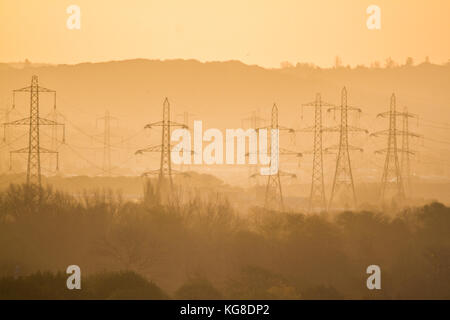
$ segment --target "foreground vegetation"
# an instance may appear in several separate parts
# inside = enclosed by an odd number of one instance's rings
[[[179,196],[162,200],[150,185],[147,189],[145,200],[138,203],[124,201],[119,194],[108,192],[89,193],[77,198],[51,189],[36,190],[23,186],[13,185],[0,194],[0,299],[10,298],[123,299],[127,298],[148,299],[218,299],[222,298],[243,299],[349,299],[372,298],[397,299],[450,299],[450,208],[437,203],[396,213],[386,212],[344,212],[332,215],[328,214],[277,213],[255,208],[249,212],[237,214],[226,200],[218,196],[193,196],[182,201]],[[67,290],[65,268],[73,264],[79,265],[82,271],[82,290],[77,292]],[[380,265],[382,272],[382,290],[369,291],[366,286],[366,267],[373,264]]]

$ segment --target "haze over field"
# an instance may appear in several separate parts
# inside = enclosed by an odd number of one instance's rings
[[[159,154],[135,156],[135,150],[160,143],[161,136],[160,129],[142,130],[145,124],[160,120],[164,96],[170,99],[172,121],[184,122],[183,113],[188,111],[190,127],[194,120],[202,120],[204,129],[248,128],[252,124],[247,119],[256,111],[269,122],[272,103],[278,103],[280,124],[297,129],[312,126],[314,113],[310,109],[301,110],[300,104],[314,100],[316,92],[320,92],[324,101],[339,104],[341,87],[346,86],[349,93],[349,105],[361,107],[363,111],[360,117],[350,116],[351,124],[367,129],[370,133],[388,128],[387,119],[376,119],[376,114],[388,110],[390,95],[395,91],[399,111],[407,105],[409,112],[419,115],[419,120],[410,120],[410,130],[423,135],[421,139],[411,139],[411,148],[419,152],[411,158],[413,178],[417,183],[418,197],[446,201],[447,187],[439,188],[427,184],[447,182],[450,175],[448,161],[450,154],[448,144],[449,128],[445,124],[450,115],[448,104],[450,100],[450,64],[438,65],[423,63],[413,66],[403,64],[387,68],[352,68],[340,67],[324,69],[305,64],[270,69],[247,65],[237,61],[203,63],[193,60],[174,60],[160,61],[139,59],[133,60],[71,65],[26,66],[14,67],[4,63],[0,68],[0,95],[3,108],[10,108],[12,103],[12,90],[29,85],[31,75],[39,74],[40,85],[57,91],[57,109],[61,114],[58,119],[66,123],[66,144],[59,145],[61,168],[60,173],[67,175],[102,175],[103,151],[103,122],[96,119],[104,116],[106,109],[118,120],[112,122],[112,175],[139,175],[144,171],[159,168]],[[374,138],[364,133],[350,136],[350,144],[364,148],[364,153],[352,152],[352,159],[356,184],[367,183],[379,183],[384,159],[383,155],[374,155],[374,150],[385,148],[386,137]],[[306,155],[299,161],[294,157],[283,157],[281,167],[297,174],[298,178],[285,180],[287,195],[307,197],[311,173],[311,155]],[[244,187],[250,186],[248,166],[224,166],[190,166],[189,169],[218,176],[227,183]],[[27,145],[26,128],[15,127],[9,132],[10,136],[2,147],[2,167],[5,174],[9,164],[8,151]],[[312,134],[308,133],[284,134],[281,141],[292,150],[306,152],[312,149]],[[16,96],[16,109],[9,114],[10,121],[28,115],[29,98],[26,94]],[[334,171],[334,154],[325,157],[325,178],[327,184],[331,183]],[[52,97],[41,94],[41,112],[47,116],[53,109]],[[324,112],[324,126],[336,126],[340,115]],[[338,134],[324,134],[324,147],[338,144]],[[54,173],[54,163],[44,156],[43,172],[50,175]],[[25,163],[22,158],[14,158],[12,172],[23,172]],[[51,143],[51,130],[42,128],[42,145]],[[59,131],[59,141],[63,134]]]

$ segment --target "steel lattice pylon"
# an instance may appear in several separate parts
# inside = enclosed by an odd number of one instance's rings
[[[281,171],[278,167],[277,173],[268,175],[264,203],[264,208],[268,210],[284,210],[284,203],[280,177],[283,176],[295,177],[297,175]],[[293,129],[285,127],[279,125],[278,118],[278,108],[275,103],[272,108],[271,117],[271,122],[270,126],[258,128],[258,132],[262,129],[268,129],[271,134],[270,142],[267,149],[268,154],[272,155],[272,149],[278,150],[278,159],[280,155],[294,155],[301,156],[301,154],[296,152],[281,148],[279,145],[279,131],[286,131],[293,133]],[[278,134],[273,134],[275,130],[278,130]],[[271,161],[269,165],[272,165]]]
[[[41,183],[40,151],[39,134],[39,95],[38,78],[33,75],[30,91],[30,113],[29,136],[28,156],[27,171],[27,183],[37,183],[40,187]]]
[[[98,120],[96,121],[103,120],[103,130],[104,128],[103,137],[103,166],[102,164],[103,175],[107,176],[111,176],[112,172],[111,159],[111,120],[116,120],[117,122],[117,119],[111,116],[109,110],[105,110],[105,116],[97,119]]]
[[[320,93],[317,93],[315,101],[308,103],[302,104],[302,108],[306,106],[310,106],[314,108],[314,125],[313,127],[297,130],[303,132],[313,132],[314,136],[313,157],[312,179],[311,188],[308,207],[308,211],[311,211],[315,209],[326,210],[326,200],[324,184],[323,165],[322,131],[322,108],[326,106],[332,107],[333,105],[322,101]]]
[[[30,92],[30,116],[26,118],[18,120],[12,122],[4,123],[4,126],[13,125],[25,125],[29,126],[29,138],[28,147],[9,152],[12,156],[13,153],[28,153],[27,168],[27,184],[32,185],[41,186],[41,153],[52,153],[57,155],[57,168],[58,166],[58,152],[44,148],[40,146],[40,140],[39,127],[42,125],[50,125],[54,126],[59,125],[65,126],[52,120],[41,118],[39,114],[39,94],[45,92],[54,94],[55,108],[56,106],[56,91],[39,86],[38,81],[38,77],[34,75],[31,81],[31,86],[19,89],[13,91],[13,107],[14,109],[15,97],[15,92]]]
[[[280,172],[279,169],[275,175],[269,175],[266,187],[265,200],[264,207],[268,209],[274,209],[283,210],[284,206],[282,192],[280,177]],[[272,108],[271,121],[271,126],[270,126],[272,130],[279,130],[278,117],[278,109],[275,103]],[[279,139],[271,139],[268,150],[268,154],[271,154],[272,149],[279,150]]]
[[[6,109],[2,110],[4,112],[3,119],[2,119],[4,123],[8,123],[9,122],[10,114],[11,110]],[[10,131],[5,125],[4,129],[3,138],[3,142],[5,142],[8,140],[6,139],[10,137]],[[6,157],[7,156],[3,157],[3,153],[0,153],[0,172],[4,173],[3,172],[3,164],[6,163]]]
[[[260,115],[260,111],[258,108],[256,111],[252,111],[251,116],[246,118],[242,119],[242,126],[245,127],[245,122],[249,122],[250,124],[250,128],[252,128],[256,129],[264,126],[266,119],[261,118]],[[256,177],[257,177],[260,170],[260,166],[257,164],[255,165],[249,165],[249,184],[251,184],[251,180]],[[259,181],[260,180],[256,179],[255,184],[259,186]]]
[[[187,111],[184,111],[182,114],[178,114],[178,116],[182,116],[183,120],[183,124],[185,125],[185,129],[189,127],[190,119],[191,117],[196,116],[196,115]],[[190,165],[188,164],[181,163],[179,168],[181,172],[182,171],[190,171],[191,169]]]
[[[167,97],[166,97],[163,104],[163,120],[158,122],[147,124],[144,128],[151,128],[155,126],[161,126],[162,130],[161,145],[154,146],[143,149],[137,151],[136,154],[141,154],[145,152],[160,152],[161,156],[160,161],[160,169],[144,173],[143,175],[147,176],[154,174],[158,174],[158,183],[160,190],[168,179],[170,189],[173,187],[172,175],[174,172],[171,167],[171,154],[172,150],[171,141],[171,127],[181,127],[187,129],[188,127],[184,124],[177,123],[170,120],[170,104]]]
[[[409,120],[408,116],[402,116],[402,130],[406,133],[402,135],[402,143],[401,147],[402,149],[400,167],[401,173],[404,178],[404,182],[405,196],[410,194],[411,181],[410,176],[410,159],[409,155],[410,151],[409,144]],[[404,112],[407,113],[406,107]]]
[[[386,153],[386,155],[382,177],[381,181],[380,200],[384,203],[387,192],[392,188],[394,192],[393,197],[401,201],[404,200],[405,196],[404,186],[399,163],[398,154],[399,151],[397,143],[397,135],[402,134],[403,131],[397,130],[397,116],[401,116],[404,114],[396,111],[396,99],[395,94],[392,94],[390,101],[390,111],[377,115],[380,117],[387,117],[389,120],[389,130],[386,130],[371,134],[374,136],[383,134],[388,136],[386,149],[375,151],[378,153]]]
[[[409,130],[409,122],[410,118],[414,118],[418,119],[418,115],[410,113],[405,106],[403,113],[399,115],[402,117],[402,130],[400,133],[402,139],[401,150],[400,169],[403,179],[405,196],[406,198],[410,197],[413,193],[412,189],[411,177],[411,173],[410,156],[414,156],[416,153],[416,151],[410,149],[410,137],[414,137],[418,138],[421,136]]]
[[[349,131],[363,131],[367,133],[366,130],[354,127],[348,125],[348,111],[354,111],[361,112],[360,108],[349,107],[347,101],[347,91],[344,86],[341,93],[341,106],[332,108],[328,110],[340,110],[340,126],[333,128],[325,128],[323,131],[339,132],[339,145],[335,147],[326,148],[326,150],[334,149],[338,149],[335,171],[328,209],[332,209],[333,202],[338,195],[341,199],[343,201],[346,208],[350,207],[349,203],[351,202],[353,207],[355,208],[357,204],[357,200],[355,190],[349,150],[363,150],[349,145],[348,135]]]

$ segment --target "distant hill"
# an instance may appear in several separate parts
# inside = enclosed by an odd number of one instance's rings
[[[93,146],[92,139],[75,129],[74,125],[101,141],[102,124],[95,119],[103,116],[106,109],[120,121],[112,126],[116,144],[142,128],[147,123],[159,120],[162,114],[161,106],[165,96],[170,97],[172,120],[183,122],[181,113],[187,111],[192,114],[190,120],[203,120],[203,127],[232,128],[249,126],[249,122],[243,123],[242,119],[250,116],[251,112],[259,108],[262,116],[268,120],[273,102],[278,103],[280,123],[287,126],[304,127],[312,124],[312,111],[305,109],[302,122],[300,104],[314,100],[315,92],[321,92],[323,101],[339,104],[341,87],[346,86],[349,93],[349,104],[361,107],[364,112],[358,124],[373,131],[387,128],[387,120],[375,121],[375,114],[388,110],[390,95],[395,91],[399,109],[407,106],[410,111],[429,121],[443,122],[450,119],[450,64],[436,65],[426,63],[415,66],[402,66],[390,68],[341,68],[323,69],[304,64],[276,69],[268,69],[235,61],[202,63],[195,60],[152,60],[138,59],[97,63],[84,63],[73,65],[25,66],[21,68],[14,68],[6,64],[0,64],[0,108],[11,106],[11,90],[29,86],[31,75],[38,74],[41,85],[57,90],[57,108],[72,123],[67,127],[68,140],[72,145],[86,146],[84,150],[76,149],[85,157],[101,166],[102,145]],[[137,136],[128,142],[128,149],[119,157],[113,153],[113,165],[117,166],[135,151],[136,147],[159,143],[158,132],[153,129],[149,134]],[[81,170],[85,174],[89,164],[80,159],[62,155],[62,161],[66,169]],[[448,139],[449,131],[437,131],[430,126],[415,127],[411,128],[429,137]],[[28,114],[29,97],[23,96],[16,99],[17,117]],[[298,134],[296,148],[302,150],[310,150],[311,136]],[[41,114],[47,115],[54,106],[50,99],[42,98]],[[135,173],[139,171],[147,164],[133,162],[127,166]],[[376,146],[368,140],[356,141],[365,144],[365,149],[371,152]],[[324,125],[330,125],[335,120],[324,115]],[[325,144],[337,144],[336,138],[329,138]],[[159,163],[156,156],[151,168]],[[94,153],[88,146],[100,149]],[[380,139],[377,148],[384,145]]]
[[[170,60],[162,61],[138,59],[132,60],[97,63],[84,63],[75,65],[33,66],[21,69],[4,67],[0,68],[0,93],[2,97],[9,97],[12,89],[20,88],[28,84],[33,73],[39,75],[41,83],[57,91],[60,98],[60,109],[76,114],[70,107],[77,106],[86,112],[102,114],[105,108],[109,108],[112,113],[138,121],[144,118],[151,120],[159,117],[161,112],[160,107],[165,96],[169,97],[176,112],[188,111],[194,113],[212,126],[239,126],[241,118],[257,107],[266,112],[275,101],[280,106],[280,119],[291,119],[299,115],[299,107],[302,102],[313,100],[315,92],[321,92],[324,100],[338,103],[341,86],[347,86],[349,91],[349,102],[365,107],[365,110],[372,113],[384,110],[388,107],[390,94],[396,92],[399,104],[409,106],[411,112],[416,112],[426,117],[438,120],[450,115],[448,104],[450,100],[450,64],[443,66],[428,64],[410,67],[403,66],[389,69],[355,68],[321,69],[299,64],[294,68],[266,69],[258,66],[246,65],[238,61],[200,63],[194,60]],[[63,105],[67,101],[68,106]]]

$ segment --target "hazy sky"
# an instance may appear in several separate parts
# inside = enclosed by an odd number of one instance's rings
[[[389,56],[402,63],[410,55],[417,61],[423,61],[426,55],[435,63],[447,62],[450,57],[450,0],[264,0],[157,0],[0,0],[0,62],[22,61],[27,58],[33,62],[68,63],[144,58],[156,59],[191,58],[203,61],[236,59],[246,63],[267,66],[279,66],[281,61],[310,62],[323,66],[331,65],[336,55],[341,56],[344,64],[367,64],[376,60],[384,61]],[[371,3],[381,7],[381,30],[368,30],[366,26],[367,15],[366,9]],[[81,7],[81,30],[70,30],[65,26],[68,15],[66,9],[71,3]]]

